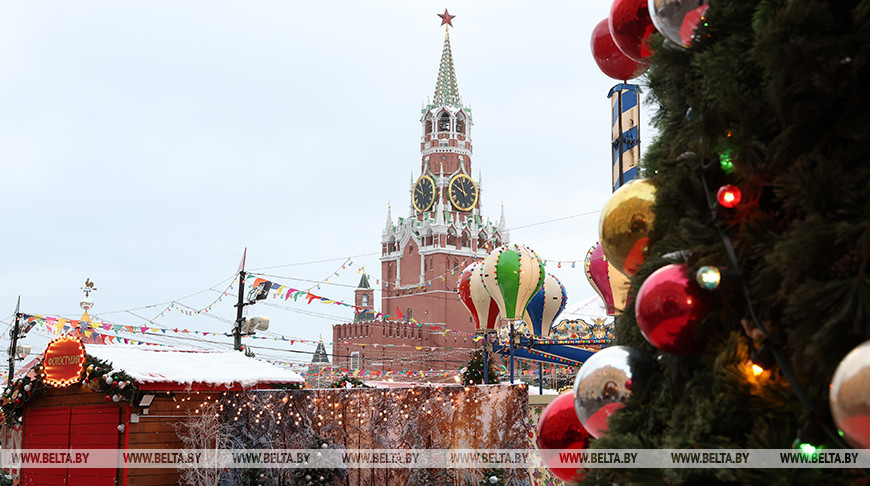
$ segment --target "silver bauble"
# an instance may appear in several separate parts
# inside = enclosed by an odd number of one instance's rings
[[[829,394],[830,406],[834,420],[847,442],[857,449],[870,449],[870,341],[866,341],[855,348],[845,356],[836,369],[831,384]]]
[[[581,367],[576,377],[574,387],[574,400],[576,412],[581,423],[590,434],[597,438],[606,433],[608,417],[621,408],[631,395],[632,377],[632,364],[641,362],[644,355],[636,349],[626,346],[613,346],[601,350],[592,355]]]

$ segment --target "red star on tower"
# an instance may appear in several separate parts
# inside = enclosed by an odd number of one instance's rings
[[[447,9],[446,8],[443,14],[437,14],[442,20],[441,25],[445,25],[446,24],[450,26],[451,27],[453,27],[452,23],[452,19],[456,17],[455,16],[449,14]]]

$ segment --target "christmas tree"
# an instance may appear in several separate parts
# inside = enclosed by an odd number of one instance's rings
[[[484,364],[484,358],[483,351],[479,349],[472,352],[471,358],[467,366],[462,375],[462,383],[466,385],[484,384],[483,374]],[[494,384],[498,383],[498,378],[494,370],[492,362],[492,358],[490,358],[488,363],[487,376],[487,383]]]
[[[801,0],[711,0],[689,49],[678,48],[658,35],[652,37],[646,93],[657,108],[652,123],[660,132],[642,160],[643,175],[655,184],[654,223],[643,264],[633,277],[626,312],[617,318],[616,341],[657,358],[641,379],[635,377],[627,405],[610,419],[608,435],[592,442],[592,448],[682,449],[719,448],[785,449],[808,443],[815,447],[846,448],[848,437],[840,437],[829,403],[829,388],[836,368],[845,355],[870,337],[870,104],[864,91],[870,73],[870,2]],[[699,341],[687,354],[668,353],[650,344],[638,328],[634,299],[651,273],[668,264],[685,264],[685,273],[694,283],[696,272],[705,265],[720,270],[721,285],[704,291],[706,303],[691,331]],[[849,484],[868,480],[862,471],[855,469],[590,469],[585,484],[661,484]],[[717,201],[717,191],[728,184],[739,190],[742,198]]]

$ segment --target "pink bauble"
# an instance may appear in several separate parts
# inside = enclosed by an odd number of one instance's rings
[[[618,80],[628,80],[641,76],[648,66],[637,62],[624,55],[614,42],[609,30],[608,19],[602,19],[593,30],[591,38],[591,48],[594,59],[599,68],[605,75]]]
[[[588,447],[590,436],[579,420],[575,409],[573,393],[569,392],[561,395],[551,402],[543,411],[537,426],[537,437],[536,444],[542,455],[545,463],[552,473],[564,481],[581,481],[587,469],[568,467],[556,467],[559,463],[559,452],[566,451],[582,451]]]
[[[636,298],[635,314],[640,331],[649,342],[660,350],[673,354],[681,355],[698,353],[705,343],[705,337],[697,333],[696,325],[708,311],[710,304],[710,294],[702,289],[695,281],[687,276],[687,266],[683,264],[669,264],[653,272],[642,284]]]
[[[650,56],[652,52],[648,45],[649,38],[656,30],[649,13],[648,0],[615,0],[611,8],[609,19],[609,29],[615,43],[626,56],[638,62],[644,62],[644,59]]]

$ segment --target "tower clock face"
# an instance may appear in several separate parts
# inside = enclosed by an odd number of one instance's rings
[[[448,193],[451,202],[455,208],[461,211],[469,211],[476,205],[478,198],[478,190],[472,178],[464,174],[458,174],[450,181]]]
[[[424,175],[418,179],[414,186],[412,200],[414,207],[418,212],[426,212],[432,207],[435,197],[435,184],[432,177]]]

